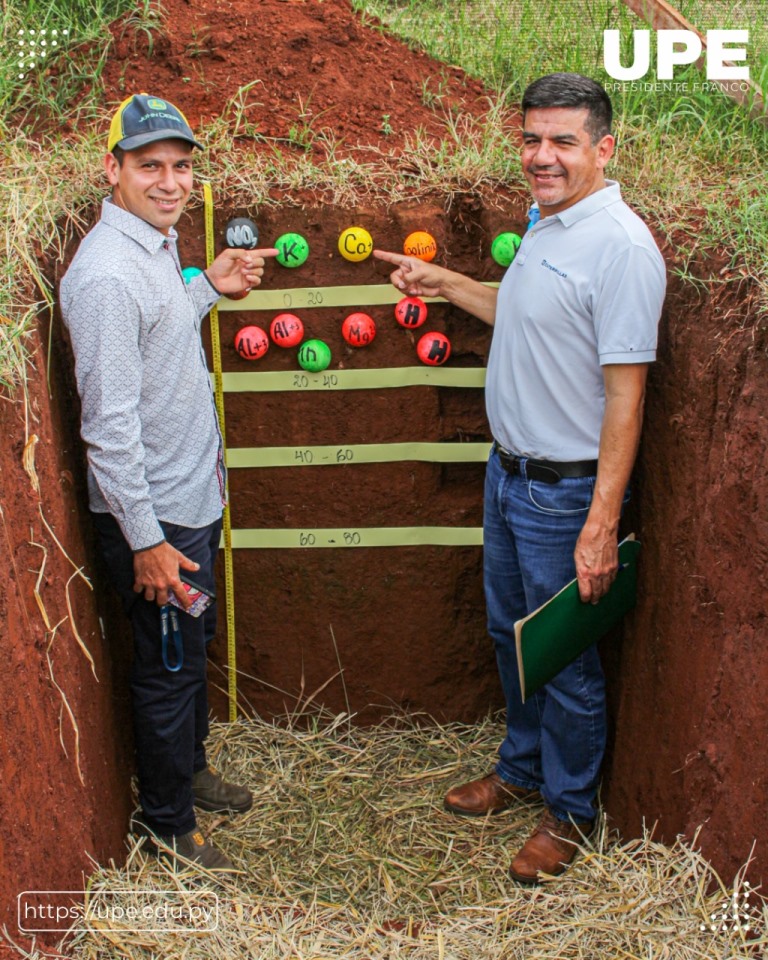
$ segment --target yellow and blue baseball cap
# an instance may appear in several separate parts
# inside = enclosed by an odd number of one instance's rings
[[[197,141],[186,119],[179,109],[164,99],[143,93],[133,95],[122,102],[111,121],[108,143],[109,153],[117,146],[124,150],[129,151],[153,142],[166,139],[182,139],[202,150],[203,146]]]

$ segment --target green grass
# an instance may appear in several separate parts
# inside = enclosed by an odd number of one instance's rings
[[[98,116],[100,77],[112,43],[108,25],[125,14],[124,29],[141,32],[151,38],[161,16],[158,0],[85,0],[5,0],[0,11],[0,34],[4,56],[0,58],[0,131],[7,135],[9,126],[28,128],[42,111],[56,121],[71,123]],[[83,95],[86,88],[90,88],[90,95]],[[56,82],[51,82],[53,70]],[[34,52],[34,63],[29,61]]]
[[[764,302],[768,297],[768,213],[765,198],[768,169],[768,126],[750,117],[749,112],[718,91],[700,89],[706,78],[694,67],[677,70],[672,90],[651,91],[628,84],[612,89],[618,149],[609,173],[619,179],[628,200],[667,233],[681,256],[679,271],[687,277],[692,260],[704,253],[726,249],[743,276],[752,277],[762,288]],[[440,60],[461,66],[516,106],[527,84],[544,73],[563,70],[586,74],[608,84],[614,84],[603,68],[603,30],[619,29],[627,40],[633,30],[648,26],[616,0],[480,0],[352,0],[364,16],[379,18],[386,28]],[[714,0],[680,0],[677,7],[698,30],[735,28],[750,29],[748,53],[751,76],[768,104],[768,23],[761,0],[722,3]],[[440,76],[425,83],[422,97],[427,104],[440,101]],[[655,79],[654,62],[646,80]]]

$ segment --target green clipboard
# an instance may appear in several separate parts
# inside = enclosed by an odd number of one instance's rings
[[[518,666],[523,702],[555,676],[593,643],[618,624],[624,615],[636,605],[637,579],[637,559],[641,543],[631,533],[619,546],[619,571],[609,591],[597,604],[584,603],[580,600],[577,580],[573,580],[546,603],[531,614],[515,623],[515,632]]]

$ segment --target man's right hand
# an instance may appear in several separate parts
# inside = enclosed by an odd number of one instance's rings
[[[389,276],[393,285],[409,296],[420,296],[433,297],[440,296],[443,281],[448,271],[444,268],[424,261],[416,257],[379,250],[373,250],[373,256],[395,265],[397,269]]]
[[[167,604],[169,592],[173,592],[185,610],[189,607],[191,602],[180,580],[179,569],[194,571],[199,570],[199,564],[189,559],[165,541],[158,545],[134,554],[134,568],[135,580],[133,588],[136,593],[143,592],[146,600],[162,605]]]
[[[392,284],[407,296],[442,297],[491,326],[495,323],[497,290],[454,271],[407,255],[374,249],[373,254],[376,258],[392,264],[396,267],[390,277]]]

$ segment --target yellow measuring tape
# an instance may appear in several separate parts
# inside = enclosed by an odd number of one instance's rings
[[[227,490],[227,501],[223,515],[223,536],[225,571],[225,599],[227,634],[228,684],[229,719],[231,723],[237,720],[236,643],[231,518]],[[218,309],[215,304],[210,311],[211,335],[215,401],[223,441],[225,464],[227,460],[222,369]],[[206,251],[206,263],[209,267],[215,258],[213,210],[213,197],[210,183],[203,183]]]

